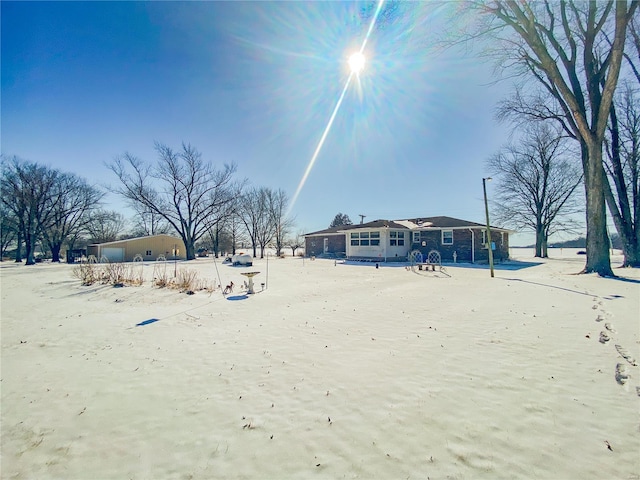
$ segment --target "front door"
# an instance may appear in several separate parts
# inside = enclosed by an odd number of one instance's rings
[[[328,253],[329,249],[329,247],[328,238],[324,238],[323,248],[323,252],[326,254]]]

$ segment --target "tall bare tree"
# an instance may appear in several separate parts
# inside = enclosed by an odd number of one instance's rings
[[[226,206],[236,198],[240,187],[233,182],[233,175],[236,169],[235,165],[226,165],[219,171],[212,164],[203,160],[201,153],[189,144],[183,143],[180,151],[175,151],[170,147],[156,142],[155,147],[159,157],[156,165],[152,166],[131,155],[126,153],[107,166],[116,174],[121,184],[115,191],[130,201],[138,204],[148,212],[152,212],[165,219],[180,236],[186,246],[186,256],[188,260],[195,259],[195,243],[221,219],[221,213],[226,211]]]
[[[235,255],[237,246],[245,241],[246,239],[247,230],[241,215],[240,208],[238,208],[224,223],[224,230],[230,241],[230,250],[233,255]]]
[[[609,113],[620,72],[628,26],[638,7],[637,0],[629,2],[625,0],[600,2],[555,1],[525,2],[507,0],[499,1],[472,2],[475,12],[480,11],[489,23],[482,26],[485,32],[490,32],[500,40],[501,52],[509,54],[509,65],[519,65],[529,77],[539,83],[558,104],[564,124],[569,132],[580,142],[586,198],[587,258],[584,272],[596,272],[602,276],[613,276],[610,263],[605,204],[605,176],[603,164],[603,146]]]
[[[489,159],[488,164],[489,169],[498,182],[494,212],[497,220],[502,223],[520,229],[535,231],[535,257],[547,257],[547,244],[549,236],[560,231],[572,230],[576,225],[570,216],[581,211],[583,207],[575,195],[577,187],[583,182],[579,167],[558,127],[554,128],[548,123],[533,122],[518,143],[511,143]]]
[[[607,173],[605,196],[608,206],[621,241],[624,255],[624,266],[640,267],[640,261],[640,186],[640,113],[638,89],[632,87],[629,83],[625,83],[623,89],[617,94],[610,113],[609,133],[607,141],[605,168]]]
[[[13,214],[3,202],[0,202],[0,262],[5,257],[10,246],[16,242],[17,238],[18,227],[16,219]]]
[[[49,196],[44,208],[48,210],[48,222],[42,225],[42,236],[52,255],[52,261],[56,262],[60,261],[60,251],[63,244],[71,237],[84,228],[89,218],[89,212],[99,207],[99,202],[105,194],[90,184],[83,179],[73,174],[60,174],[53,185]]]
[[[101,210],[89,211],[88,218],[85,223],[84,228],[90,238],[90,242],[95,243],[105,243],[115,241],[119,239],[124,230],[126,222],[124,216],[120,213],[116,211]]]
[[[26,260],[26,266],[35,264],[34,255],[36,244],[42,233],[42,226],[48,224],[52,210],[46,206],[50,205],[53,188],[60,174],[58,171],[36,163],[23,161],[16,157],[3,161],[2,175],[0,195],[2,202],[15,218],[17,222],[20,240],[24,241]]]
[[[148,236],[152,235],[167,234],[171,232],[172,228],[164,218],[156,212],[150,211],[140,203],[131,202],[131,207],[134,211],[135,215],[132,220],[133,227],[131,232],[134,237]]]
[[[630,21],[628,26],[627,49],[624,54],[624,56],[631,71],[637,82],[640,83],[640,20],[636,14]]]
[[[276,255],[279,256],[282,254],[282,250],[285,244],[285,239],[294,223],[293,218],[287,218],[287,208],[289,200],[287,194],[282,190],[267,190],[267,206],[269,215],[275,229],[274,235],[274,239],[276,247]]]
[[[275,233],[275,226],[270,215],[268,207],[269,189],[262,187],[253,187],[243,195],[240,210],[240,216],[245,226],[252,243],[253,252],[253,256],[257,257],[257,248],[260,247],[261,251],[261,258],[264,258],[264,250],[268,243],[272,240]]]

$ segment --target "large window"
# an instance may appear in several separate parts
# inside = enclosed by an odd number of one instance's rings
[[[350,235],[350,242],[351,246],[378,246],[380,243],[380,232],[351,232]]]
[[[405,236],[405,232],[397,231],[391,231],[389,232],[390,238],[390,246],[404,246]]]
[[[351,241],[350,242],[351,246],[360,246],[359,233],[351,233],[350,236]]]
[[[380,232],[371,232],[370,235],[370,245],[373,246],[379,246],[380,242]]]
[[[453,245],[453,230],[442,230],[442,232],[441,241],[442,245]]]

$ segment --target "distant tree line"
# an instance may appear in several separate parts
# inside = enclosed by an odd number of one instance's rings
[[[552,248],[586,248],[586,236],[579,236],[579,237],[567,240],[561,241],[555,241],[549,246]],[[618,234],[612,233],[610,239],[610,248],[621,250],[623,244],[622,240]],[[535,248],[535,245],[529,245],[524,248]]]
[[[127,152],[106,166],[118,177],[120,185],[111,190],[124,198],[135,214],[129,220],[120,212],[103,209],[105,191],[78,176],[16,157],[3,157],[0,184],[0,255],[31,265],[37,262],[36,250],[53,261],[60,261],[62,249],[82,248],[89,244],[109,242],[128,238],[165,233],[180,236],[186,247],[186,257],[190,260],[196,258],[198,250],[212,252],[217,256],[221,253],[235,253],[237,248],[252,248],[255,257],[259,247],[261,258],[267,247],[275,247],[277,255],[282,255],[285,247],[290,247],[293,255],[302,245],[302,233],[294,231],[294,221],[286,216],[289,199],[285,192],[264,187],[249,187],[247,181],[234,179],[235,165],[225,165],[218,170],[189,144],[184,144],[178,151],[157,142],[158,161],[154,163],[146,163]]]
[[[60,250],[64,244],[72,246],[88,228],[104,194],[99,189],[77,176],[31,162],[22,161],[16,157],[3,160],[0,193],[2,208],[2,257],[11,245],[15,245],[15,260],[22,261],[23,252],[28,266],[34,264],[36,247],[39,242],[49,251],[54,261],[60,261]]]

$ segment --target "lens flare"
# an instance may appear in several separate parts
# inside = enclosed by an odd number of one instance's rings
[[[339,98],[315,150],[297,188],[289,206],[286,216],[289,216],[293,208],[315,163],[329,132],[339,110],[354,74],[358,75],[364,66],[365,57],[363,53],[370,36],[372,32],[385,0],[380,0],[377,6],[376,11],[372,19],[362,44],[360,50],[349,58],[349,63],[351,71]]]
[[[358,51],[350,56],[348,61],[351,72],[357,75],[363,70],[365,63],[365,58],[363,54]]]

